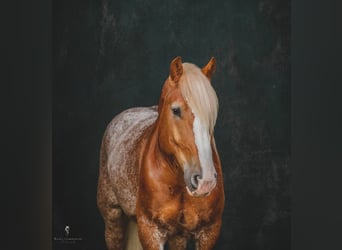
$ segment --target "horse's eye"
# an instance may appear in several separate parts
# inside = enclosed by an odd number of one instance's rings
[[[181,109],[178,107],[173,107],[172,110],[173,114],[176,116],[180,117],[181,115]]]

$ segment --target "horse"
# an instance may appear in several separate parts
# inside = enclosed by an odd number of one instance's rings
[[[109,250],[130,249],[161,250],[168,243],[168,249],[186,249],[188,242],[192,241],[198,250],[213,249],[220,234],[225,197],[221,164],[214,137],[214,129],[218,112],[218,98],[211,84],[211,79],[216,67],[216,61],[213,56],[202,69],[191,63],[182,62],[182,58],[178,56],[171,61],[169,75],[164,83],[158,105],[150,107],[137,107],[128,109],[115,116],[108,125],[102,138],[97,191],[97,204],[105,225],[104,233],[106,245]]]

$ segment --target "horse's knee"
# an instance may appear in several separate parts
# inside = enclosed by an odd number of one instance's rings
[[[111,221],[116,220],[121,217],[123,213],[121,208],[118,204],[117,200],[113,191],[110,187],[106,182],[106,178],[102,177],[99,182],[97,193],[97,205],[100,212],[105,221]]]
[[[105,216],[106,217],[105,219],[109,222],[115,222],[122,219],[123,213],[122,208],[116,205],[110,205],[107,209]]]

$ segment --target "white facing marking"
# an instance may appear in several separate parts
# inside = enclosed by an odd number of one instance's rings
[[[208,129],[203,124],[196,116],[194,113],[195,118],[193,124],[193,128],[195,139],[195,143],[197,147],[202,171],[202,180],[209,180],[213,178],[215,171],[215,170],[212,158],[212,151],[210,141],[210,137]]]

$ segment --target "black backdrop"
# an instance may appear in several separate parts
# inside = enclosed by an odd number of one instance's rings
[[[168,75],[169,63],[176,56],[181,55],[183,60],[202,66],[214,55],[217,60],[217,71],[212,81],[219,98],[220,107],[215,136],[223,167],[226,196],[226,203],[221,234],[216,249],[290,249],[290,186],[291,172],[289,168],[290,142],[290,2],[278,0],[258,0],[202,1],[129,1],[89,0],[69,1],[53,1],[53,233],[53,237],[63,237],[65,224],[70,226],[70,235],[81,240],[63,242],[57,239],[53,240],[54,249],[104,249],[103,222],[96,206],[96,193],[98,173],[98,158],[102,134],[109,121],[122,110],[135,106],[149,106],[157,103],[163,82]]]

